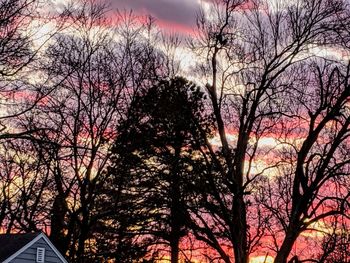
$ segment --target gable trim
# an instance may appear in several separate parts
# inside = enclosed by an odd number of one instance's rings
[[[16,252],[2,262],[3,263],[10,263],[10,261],[14,259],[19,255],[26,250],[41,238],[43,238],[45,241],[54,252],[59,258],[59,259],[63,261],[61,262],[68,263],[67,261],[62,255],[55,247],[46,235],[42,233],[41,233],[31,241],[24,246]]]
[[[43,238],[47,243],[50,247],[55,253],[64,263],[68,263],[68,262],[63,256],[57,249],[50,240],[45,234],[41,233],[39,236],[43,237]]]

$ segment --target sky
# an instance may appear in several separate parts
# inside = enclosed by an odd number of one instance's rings
[[[131,9],[138,13],[145,14],[149,14],[162,21],[165,21],[172,24],[176,24],[191,27],[195,25],[196,14],[200,7],[200,0],[130,0],[112,0],[111,4],[113,8],[124,9],[128,10]]]
[[[196,15],[200,9],[202,0],[112,0],[108,2],[112,10],[133,10],[134,14],[146,15],[150,15],[156,19],[159,26],[171,31],[178,33],[189,33],[195,28],[196,20]]]
[[[176,33],[186,35],[192,34],[196,26],[196,16],[202,5],[214,0],[98,0],[107,5],[108,9],[113,12],[118,10],[122,12],[131,10],[136,15],[150,15],[157,20],[156,21],[159,28],[171,33]],[[72,0],[49,0],[49,2],[53,4],[55,10],[60,10],[60,8],[68,5]],[[79,1],[73,1],[74,4]]]

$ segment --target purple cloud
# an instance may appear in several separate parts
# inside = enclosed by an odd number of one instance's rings
[[[188,26],[194,26],[196,18],[196,14],[199,9],[200,5],[197,0],[112,0],[111,3],[113,8],[124,9],[131,9],[139,13],[149,14],[153,16],[158,19],[172,23],[182,24]]]

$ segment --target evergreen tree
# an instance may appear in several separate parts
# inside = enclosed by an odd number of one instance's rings
[[[112,150],[112,165],[109,170],[111,183],[109,183],[109,195],[114,201],[115,209],[119,210],[116,219],[121,223],[126,216],[129,226],[123,229],[135,236],[142,235],[150,244],[164,244],[170,246],[171,262],[179,262],[179,246],[181,238],[187,233],[187,224],[190,220],[188,206],[195,197],[195,182],[209,167],[209,163],[204,160],[202,152],[207,150],[204,146],[206,141],[213,133],[213,118],[205,109],[205,95],[196,85],[182,78],[178,77],[170,80],[162,80],[159,84],[141,92],[131,105],[128,117],[118,126],[118,137]]]

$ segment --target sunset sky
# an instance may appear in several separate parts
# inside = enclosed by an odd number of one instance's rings
[[[171,186],[173,182],[184,181],[184,189],[195,187],[183,196],[191,200],[181,208],[188,212],[191,223],[178,241],[178,248],[195,263],[203,263],[206,256],[232,259],[241,239],[236,237],[239,214],[244,214],[248,223],[246,228],[242,228],[252,247],[243,262],[256,263],[273,263],[284,240],[291,240],[287,234],[299,228],[289,253],[303,259],[317,257],[326,237],[348,234],[348,219],[343,221],[321,216],[330,212],[350,209],[349,199],[350,173],[350,123],[349,96],[350,65],[346,67],[350,54],[350,50],[337,35],[326,36],[322,32],[309,37],[308,14],[292,6],[298,1],[305,4],[325,2],[325,14],[337,0],[258,0],[256,5],[250,0],[233,8],[233,15],[225,18],[223,0],[50,0],[38,8],[45,15],[31,19],[24,31],[33,34],[33,47],[38,50],[38,71],[26,66],[23,71],[30,85],[51,90],[37,100],[36,93],[26,89],[10,92],[11,98],[4,96],[6,103],[35,105],[12,123],[9,118],[8,130],[19,133],[23,130],[37,135],[39,143],[49,141],[55,151],[46,150],[50,164],[37,171],[32,171],[33,162],[40,162],[42,148],[25,144],[21,140],[6,147],[3,164],[15,159],[29,175],[8,169],[9,191],[13,196],[35,180],[52,204],[59,200],[67,211],[67,224],[79,224],[78,215],[87,207],[93,207],[89,213],[97,218],[105,211],[104,202],[114,202],[114,191],[127,180],[119,184],[118,169],[126,170],[129,182],[125,183],[126,193],[139,190],[147,195],[127,196],[136,206],[135,213],[144,213],[139,222],[129,224],[130,232],[140,231],[137,224],[154,226],[157,219],[146,219],[156,212],[162,213],[163,203],[155,203],[159,208],[147,210],[148,193],[160,191],[154,200],[177,199]],[[184,156],[190,156],[194,165],[187,166],[184,178],[171,180],[146,174],[151,180],[150,186],[142,187],[137,176],[160,165],[156,157],[141,154],[144,140],[135,140],[134,132],[124,131],[124,119],[131,118],[134,108],[141,112],[147,111],[132,102],[163,79],[173,81],[177,76],[182,76],[198,85],[202,95],[206,97],[199,112],[211,122],[205,126],[193,151],[187,144],[183,146]],[[83,255],[86,242],[97,256],[97,239],[81,235],[81,251],[63,246],[68,256]],[[54,232],[53,216],[42,219],[51,234],[59,233],[73,239],[76,232],[84,230],[85,225],[80,224],[80,228],[67,230],[62,223],[61,230]],[[309,26],[316,32],[324,30],[331,20],[326,18]],[[110,191],[103,202],[93,198],[85,203],[86,188],[91,196],[99,196],[100,192]],[[163,262],[169,262],[169,248],[157,243]],[[52,191],[50,180],[31,179],[32,174],[51,179],[63,194]],[[132,152],[113,152],[118,146],[131,144]],[[208,160],[208,172],[201,171],[203,162],[198,151]],[[142,166],[128,162],[130,155],[142,159]],[[172,114],[179,105],[173,108],[166,104],[165,108],[156,108],[155,112],[164,113],[169,107]],[[102,223],[111,230],[114,223],[107,216]],[[0,115],[7,119],[9,104],[5,104]],[[197,26],[197,16],[202,9],[204,23]],[[152,117],[140,115],[136,122],[145,122]],[[113,220],[120,221],[120,211],[113,211]],[[161,146],[174,152],[172,145],[162,142]],[[181,210],[171,204],[171,216]],[[208,241],[192,234],[192,230],[204,235]],[[153,137],[141,132],[139,137],[148,140]],[[155,23],[149,26],[147,16],[153,16]],[[125,153],[124,162],[111,158],[115,154],[119,159]],[[172,174],[169,167],[157,173]],[[337,16],[337,30],[344,25]],[[292,210],[299,212],[294,221]],[[162,96],[156,105],[162,104],[165,100]],[[245,205],[237,209],[235,201]],[[183,155],[180,149],[175,161]],[[317,134],[313,131],[315,126],[320,128]],[[204,132],[207,127],[211,126],[209,134]],[[51,210],[51,203],[43,208]],[[350,31],[345,35],[350,39]],[[170,102],[177,101],[172,96]],[[173,88],[166,93],[171,95]]]

